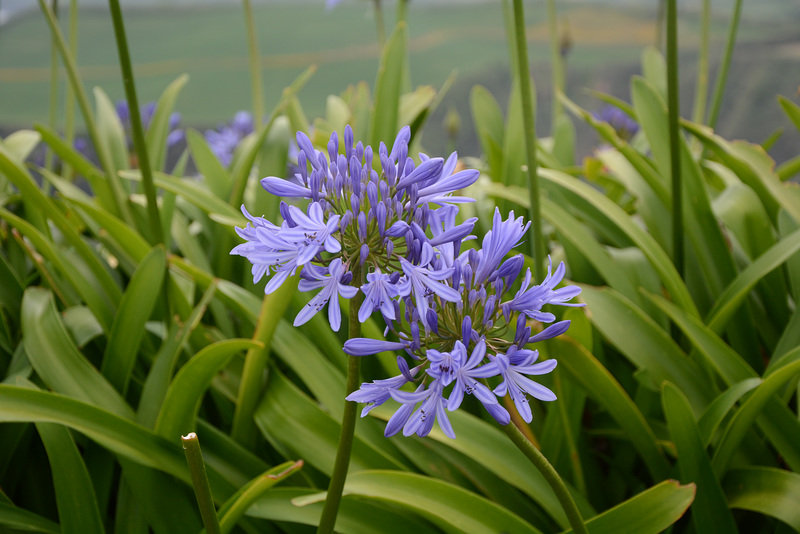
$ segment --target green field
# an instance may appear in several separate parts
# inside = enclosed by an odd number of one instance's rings
[[[178,75],[188,72],[190,79],[179,99],[177,108],[183,115],[183,125],[208,127],[231,117],[237,110],[250,108],[250,85],[243,14],[235,3],[216,7],[129,9],[125,18],[141,101],[153,100]],[[282,89],[311,63],[319,68],[299,97],[311,118],[323,112],[327,95],[341,92],[350,84],[363,80],[373,84],[378,60],[373,13],[367,2],[350,3],[327,12],[320,3],[255,5],[267,110],[277,99]],[[462,115],[462,140],[469,151],[476,146],[472,137],[468,95],[473,84],[487,85],[503,104],[508,92],[507,48],[500,2],[440,6],[412,4],[409,13],[411,74],[414,85],[429,84],[439,87],[455,69],[459,79],[437,114],[431,120],[429,129],[440,129],[441,115],[452,106]],[[568,21],[573,45],[568,67],[570,96],[589,106],[597,106],[581,89],[588,86],[627,98],[628,76],[637,72],[641,49],[655,41],[655,7],[634,10],[599,4],[560,3],[560,9]],[[800,80],[790,75],[797,59],[788,47],[783,55],[773,53],[775,41],[792,42],[792,6],[780,11],[773,2],[769,11],[747,13],[742,21],[725,113],[719,124],[726,134],[757,140],[768,134],[760,118],[781,119],[773,96],[779,92],[791,96]],[[0,130],[5,131],[48,119],[50,41],[42,15],[34,13],[0,28]],[[114,101],[123,96],[113,34],[107,11],[87,8],[80,13],[78,60],[86,87],[102,86]],[[540,96],[540,125],[548,125],[548,46],[544,4],[536,1],[527,8],[530,51]],[[681,28],[681,43],[687,54],[680,67],[684,104],[691,104],[698,13],[685,11]],[[714,15],[712,65],[719,55],[729,14],[723,10]],[[386,13],[387,27],[393,25],[393,12]],[[742,101],[742,94],[758,100]]]

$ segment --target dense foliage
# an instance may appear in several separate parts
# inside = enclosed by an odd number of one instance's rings
[[[666,61],[655,48],[644,52],[642,75],[631,79],[632,103],[601,95],[614,110],[593,115],[560,94],[552,136],[537,140],[537,164],[527,159],[519,83],[514,83],[505,114],[488,90],[474,87],[470,105],[484,155],[464,160],[422,157],[424,124],[444,94],[428,86],[409,91],[405,24],[401,21],[386,41],[373,90],[362,82],[328,99],[326,114],[309,123],[296,93],[314,78],[311,68],[286,89],[269,116],[241,115],[214,131],[185,130],[185,150],[172,160],[167,149],[177,141],[175,111],[185,78],[175,80],[149,112],[146,133],[137,140],[138,112],[114,105],[98,87],[92,108],[68,48],[53,24],[54,36],[87,127],[92,157],[48,126],[37,125],[0,141],[0,532],[199,532],[204,526],[179,438],[197,432],[222,532],[307,532],[319,523],[342,432],[349,354],[360,357],[362,389],[349,399],[369,403],[357,425],[336,530],[343,532],[560,532],[570,528],[569,514],[546,472],[503,429],[513,427],[550,461],[591,533],[706,532],[787,532],[800,530],[800,425],[797,394],[800,364],[800,190],[789,180],[799,167],[794,159],[776,168],[765,147],[721,138],[703,119],[681,120],[678,143],[670,142]],[[542,180],[540,232],[556,270],[536,281],[537,262],[523,252],[527,227],[517,215],[531,207],[525,164]],[[574,161],[575,120],[598,131],[598,149],[582,162]],[[800,106],[781,98],[782,107],[800,130]],[[672,197],[672,175],[682,176],[682,203]],[[50,154],[46,162],[25,161],[42,144]],[[685,262],[675,262],[675,243],[683,243]],[[451,194],[478,201],[448,204]],[[551,308],[574,299],[585,307]],[[684,207],[678,225],[673,224],[676,205]],[[406,383],[425,378],[417,393]]]

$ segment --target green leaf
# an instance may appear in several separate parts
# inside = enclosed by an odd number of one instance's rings
[[[182,74],[165,89],[158,101],[151,121],[145,136],[146,145],[152,168],[159,170],[163,168],[166,157],[166,152],[167,148],[166,143],[169,132],[169,118],[173,111],[178,94],[189,79],[188,75]]]
[[[596,402],[602,405],[626,432],[633,445],[642,457],[653,479],[657,481],[667,477],[670,467],[654,433],[647,421],[634,402],[610,372],[586,349],[568,337],[562,336],[552,340],[554,351],[558,356],[559,365],[565,367],[570,374]]]
[[[175,439],[196,430],[196,418],[205,392],[214,377],[230,360],[235,354],[243,350],[260,347],[260,343],[245,339],[233,339],[214,343],[197,352],[179,371],[170,384],[161,406],[155,426],[156,433],[168,439]]]
[[[799,106],[787,98],[781,95],[778,95],[778,100],[781,106],[786,114],[798,130],[800,132],[800,106]]]
[[[2,140],[3,145],[20,161],[25,161],[39,143],[41,139],[41,135],[37,131],[23,129],[13,132]]]
[[[656,534],[665,530],[682,516],[693,501],[696,492],[694,484],[681,485],[675,481],[666,480],[646,490],[618,505],[587,521],[586,524],[591,534]],[[569,530],[565,534],[573,531]]]
[[[270,369],[269,378],[264,395],[254,414],[255,421],[264,436],[286,457],[301,458],[324,473],[331,473],[333,466],[341,428],[340,423],[302,392],[279,371],[274,367]],[[385,450],[367,442],[361,436],[355,435],[350,470],[361,470],[375,468],[405,469],[402,464],[387,454]]]
[[[242,487],[219,509],[218,513],[221,533],[226,534],[232,530],[238,521],[252,505],[262,497],[264,493],[278,483],[291,476],[303,466],[303,460],[295,462],[289,461],[272,468]]]
[[[645,294],[648,298],[664,312],[689,338],[695,346],[725,381],[729,385],[746,379],[755,376],[755,371],[728,345],[713,332],[696,318],[690,316],[659,295]]]
[[[89,160],[66,143],[56,132],[41,124],[37,124],[35,128],[41,135],[43,140],[63,162],[71,167],[80,175],[84,176],[89,183],[92,191],[105,210],[113,210],[114,203],[112,194],[108,184],[102,172]]]
[[[575,127],[570,118],[565,114],[561,114],[557,116],[553,136],[554,144],[553,149],[553,153],[557,160],[564,166],[575,165],[575,152],[576,134]]]
[[[500,182],[504,166],[503,140],[505,135],[505,124],[502,111],[492,93],[482,86],[476,84],[470,94],[470,105],[476,132],[481,144],[482,152],[487,159],[489,173],[493,181]]]
[[[776,518],[790,526],[796,531],[800,531],[800,508],[796,505],[800,500],[800,475],[784,470],[765,467],[750,467],[729,470],[722,482],[731,508],[748,510]]]
[[[666,101],[667,97],[667,69],[665,60],[660,50],[652,46],[647,46],[642,53],[642,71],[646,79],[656,88],[662,99]]]
[[[498,477],[524,492],[532,499],[564,529],[569,523],[554,493],[542,475],[497,426],[489,423],[461,410],[448,414],[458,437],[454,440],[446,436],[435,426],[427,439],[434,439],[470,458],[492,458],[483,465]],[[573,490],[572,495],[584,517],[591,517],[595,512],[584,496]],[[370,415],[387,421],[393,413],[392,409],[384,405],[371,411]],[[398,436],[392,439],[398,440],[409,439],[402,436]]]
[[[74,306],[65,310],[62,315],[63,321],[76,345],[81,349],[92,340],[103,334],[103,329],[89,308],[85,306]]]
[[[713,308],[708,312],[705,322],[711,330],[717,333],[722,331],[731,317],[742,303],[749,293],[762,278],[792,257],[800,248],[800,230],[796,230],[771,247],[743,270],[739,274],[726,288],[717,300]]]
[[[61,212],[54,202],[41,191],[29,173],[10,158],[4,148],[0,144],[0,169],[19,190],[23,197],[28,201],[45,216],[51,220],[80,255],[89,267],[112,304],[116,304],[121,296],[121,292],[104,265],[93,250],[87,245],[76,228]]]
[[[658,385],[666,380],[677,385],[690,400],[696,415],[702,412],[710,401],[713,393],[702,369],[679,348],[667,333],[632,303],[611,289],[599,289],[589,286],[581,285],[582,291],[581,298],[586,302],[592,322],[611,344],[617,347],[638,369],[645,370]]]
[[[106,145],[105,149],[110,156],[113,167],[115,171],[126,169],[130,167],[127,143],[124,130],[116,111],[115,107],[101,87],[95,87],[94,92],[96,107],[96,120],[99,138]]]
[[[762,384],[754,390],[742,406],[734,415],[727,427],[714,454],[713,461],[713,467],[718,476],[722,475],[726,470],[731,458],[747,432],[762,410],[783,385],[800,373],[800,361],[795,361],[776,370],[765,378]],[[796,469],[796,461],[788,457],[785,460]],[[797,448],[795,443],[795,454]]]
[[[407,26],[404,22],[400,22],[387,41],[384,47],[376,78],[374,103],[371,112],[371,121],[369,137],[371,147],[377,147],[383,141],[388,147],[398,133],[398,122],[404,65],[407,52]]]
[[[711,403],[698,422],[698,425],[704,446],[709,446],[717,430],[727,415],[737,402],[747,393],[762,383],[761,379],[757,377],[753,377],[731,385],[728,389],[723,392]]]
[[[160,296],[166,269],[166,253],[163,246],[153,248],[147,256],[142,260],[131,278],[121,301],[109,334],[101,368],[101,372],[119,392],[125,395],[145,328],[146,323],[152,314],[156,303]]]
[[[620,207],[589,185],[563,173],[549,169],[540,169],[539,173],[542,179],[566,190],[572,191],[593,205],[630,238],[643,252],[661,278],[662,282],[674,301],[689,314],[699,316],[696,307],[687,289],[666,253],[647,232],[635,223]]]
[[[398,125],[412,125],[424,114],[428,112],[437,95],[437,91],[431,86],[420,86],[413,92],[402,94],[399,100]]]
[[[63,424],[80,432],[115,453],[147,466],[164,471],[190,483],[190,478],[182,452],[177,443],[172,444],[136,423],[97,406],[59,394],[0,384],[0,422],[49,422]]]
[[[204,313],[216,290],[216,286],[213,282],[204,293],[199,303],[195,306],[187,320],[179,327],[174,322],[155,358],[145,381],[139,403],[137,414],[137,421],[149,427],[153,427],[156,423],[160,410],[165,398],[182,349],[191,334],[200,322]]]
[[[110,327],[110,319],[113,315],[113,308],[97,286],[90,280],[84,277],[78,265],[70,261],[61,250],[55,247],[53,242],[40,232],[31,224],[3,208],[0,208],[0,217],[6,220],[24,235],[42,256],[50,262],[63,274],[80,296],[93,312],[106,332]]]
[[[50,292],[41,288],[31,287],[25,291],[22,306],[22,325],[23,339],[29,359],[36,372],[49,387],[56,391],[105,408],[123,417],[132,418],[134,413],[120,395],[76,348],[57,311]]]
[[[192,158],[198,171],[204,178],[209,190],[220,199],[228,198],[231,186],[231,176],[216,156],[209,147],[203,135],[193,129],[186,129],[186,136],[187,143],[191,151]]]
[[[414,515],[390,505],[385,505],[378,501],[366,500],[357,496],[351,497],[344,496],[341,502],[336,524],[336,531],[345,534],[373,534],[377,531],[387,534],[406,534],[410,532],[417,534],[438,534],[442,531],[436,528]],[[248,516],[270,520],[297,523],[317,527],[324,502],[314,502],[300,506],[293,504],[293,501],[302,501],[319,493],[317,489],[286,487],[273,489],[259,498],[247,512]]]
[[[692,481],[698,489],[692,507],[692,518],[697,532],[711,532],[715,531],[736,532],[736,525],[728,507],[719,481],[715,475],[705,449],[705,445],[688,400],[676,387],[669,383],[665,383],[662,388],[662,401],[667,423],[676,448],[682,481]]]
[[[61,527],[64,532],[103,533],[104,529],[91,479],[80,453],[68,431],[64,426],[50,423],[37,423],[37,429],[44,445],[49,459]]]
[[[778,209],[782,208],[789,212],[796,221],[800,221],[800,199],[790,194],[786,194],[787,187],[791,187],[791,184],[783,184],[775,173],[774,168],[774,162],[760,146],[754,145],[741,141],[730,142],[717,135],[709,128],[686,121],[682,121],[681,125],[700,140],[706,147],[711,149],[727,167],[734,171],[739,178],[756,192],[770,215],[773,222],[777,220]]]
[[[34,513],[5,502],[0,502],[0,525],[16,530],[34,532],[39,532],[47,534],[61,534],[61,530],[60,525],[49,520]]]
[[[356,495],[371,499],[388,501],[402,507],[408,508],[449,532],[469,532],[473,534],[506,532],[510,534],[523,533],[536,533],[541,532],[524,521],[515,514],[497,504],[455,485],[413,473],[401,473],[389,471],[365,471],[351,474],[346,481],[344,491],[345,495]]]
[[[218,214],[239,221],[242,226],[247,222],[239,210],[233,207],[223,200],[218,198],[212,194],[201,185],[188,179],[182,179],[158,172],[154,172],[154,183],[158,187],[176,194],[210,214]],[[137,180],[141,179],[140,171],[123,171],[119,174],[126,178]]]

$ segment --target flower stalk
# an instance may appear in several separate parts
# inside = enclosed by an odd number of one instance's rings
[[[109,3],[123,78],[123,83],[128,104],[133,141],[142,177],[142,183],[147,201],[147,208],[152,244],[159,244],[164,242],[164,236],[162,229],[150,160],[147,151],[142,123],[128,46],[119,0],[109,0]]]
[[[574,534],[588,534],[588,530],[585,524],[576,504],[564,482],[547,459],[521,432],[514,424],[502,425],[503,430],[514,444],[531,462],[540,472],[553,490],[563,509],[572,528]]]
[[[543,273],[545,250],[542,233],[539,180],[537,170],[535,127],[535,109],[531,94],[532,88],[528,59],[524,12],[522,0],[513,0],[513,7],[514,29],[517,65],[517,76],[521,93],[524,126],[530,208],[529,216],[531,221],[530,230],[530,239],[531,255],[534,260],[534,275],[537,280],[541,280]]]
[[[221,531],[206,471],[198,438],[196,434],[193,432],[185,436],[181,436],[182,443],[189,468],[191,477],[203,523],[207,534],[220,534]]]
[[[670,164],[672,188],[672,240],[674,265],[683,279],[684,272],[684,243],[683,220],[683,202],[681,168],[681,154],[679,124],[679,112],[677,40],[677,11],[676,0],[668,0],[666,8],[667,29],[666,33],[667,41],[668,117],[669,126]]]
[[[317,530],[318,534],[328,534],[333,532],[341,500],[351,455],[355,429],[357,405],[354,401],[346,400],[342,420],[341,430],[337,452],[325,503]],[[363,294],[359,292],[350,302],[348,339],[355,339],[361,337],[361,323],[358,316],[363,299]],[[360,357],[348,355],[347,379],[346,384],[346,396],[357,390],[360,384],[360,370],[361,362]],[[359,285],[363,283],[363,275],[360,267],[357,263],[353,270],[353,280],[358,281]]]
[[[252,105],[252,110],[255,129],[260,128],[264,113],[263,105],[262,84],[258,43],[254,17],[250,0],[242,0],[247,35],[251,81]]]

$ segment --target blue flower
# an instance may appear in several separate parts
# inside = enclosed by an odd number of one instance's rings
[[[236,149],[243,139],[254,131],[254,123],[252,115],[248,112],[244,111],[238,111],[230,123],[219,125],[216,130],[207,130],[205,133],[205,138],[211,150],[220,162],[225,166],[229,166],[232,160]]]
[[[393,417],[389,421],[395,425],[388,425],[384,435],[391,436],[399,430],[399,421],[406,417],[402,429],[405,436],[416,434],[421,437],[427,436],[433,428],[433,423],[437,421],[444,434],[453,439],[456,437],[445,408],[446,402],[442,395],[443,385],[439,380],[435,380],[425,389],[419,389],[413,393],[397,390],[391,390],[390,394],[393,399],[404,405],[395,415],[401,414],[397,421],[392,421]],[[409,413],[420,401],[422,404],[413,413]]]
[[[361,388],[347,396],[346,399],[350,401],[367,404],[362,411],[361,417],[365,416],[374,408],[381,405],[391,397],[391,391],[397,391],[407,383],[412,381],[419,370],[420,366],[410,369],[405,361],[402,357],[397,357],[397,363],[401,371],[400,375],[388,379],[376,380],[371,383],[366,383],[362,384]]]
[[[522,216],[514,220],[514,212],[510,211],[508,219],[504,221],[497,207],[494,214],[492,229],[487,232],[483,240],[479,264],[475,273],[476,283],[479,284],[486,280],[498,267],[507,254],[518,244],[529,227],[530,223],[524,224]]]
[[[531,281],[531,274],[530,269],[527,270],[525,278],[520,289],[512,301],[506,304],[508,308],[522,312],[531,318],[547,323],[554,321],[556,317],[551,313],[541,312],[542,307],[546,304],[552,304],[573,307],[580,307],[586,305],[582,303],[573,303],[567,302],[581,293],[580,287],[573,285],[557,289],[553,289],[562,281],[566,271],[562,261],[557,268],[556,272],[552,274],[552,262],[550,262],[547,275],[541,284],[529,288]]]
[[[456,341],[454,352],[458,354],[460,362],[455,374],[456,383],[448,400],[447,407],[449,411],[454,411],[460,407],[465,393],[474,395],[500,424],[508,424],[510,417],[507,411],[499,404],[495,395],[485,384],[478,380],[492,377],[497,375],[497,366],[491,363],[477,367],[483,362],[486,355],[486,341],[482,339],[476,344],[468,360],[466,356],[466,349],[461,341]]]
[[[532,414],[528,400],[528,395],[543,401],[553,401],[557,398],[552,391],[524,375],[540,375],[549,373],[556,367],[557,361],[553,359],[538,363],[534,363],[538,358],[538,351],[525,349],[518,350],[513,345],[506,354],[499,353],[494,357],[493,362],[503,380],[494,391],[497,396],[504,396],[508,392],[524,421],[530,423],[532,419]]]
[[[640,128],[639,124],[622,110],[614,106],[606,105],[601,108],[599,112],[592,113],[594,117],[599,120],[607,123],[612,126],[619,137],[625,140],[629,140],[637,133]]]
[[[456,302],[461,300],[461,294],[456,290],[440,282],[450,277],[453,271],[452,267],[434,270],[427,267],[433,258],[434,253],[432,247],[426,242],[422,247],[422,252],[420,260],[421,265],[414,265],[400,257],[402,269],[406,276],[406,280],[402,280],[398,288],[400,295],[405,296],[413,293],[419,315],[423,323],[428,327],[427,314],[429,307],[429,296],[435,294],[447,301]]]
[[[384,316],[389,319],[396,319],[393,303],[393,299],[397,297],[399,293],[397,286],[392,283],[390,276],[381,272],[379,269],[374,272],[367,274],[367,283],[360,288],[365,293],[365,298],[359,310],[359,320],[363,324],[375,309],[380,309]]]
[[[300,326],[309,320],[324,306],[328,303],[328,315],[331,328],[335,331],[339,330],[341,323],[341,315],[339,301],[339,296],[349,299],[356,295],[358,288],[343,284],[342,280],[346,275],[340,258],[334,258],[327,270],[309,264],[304,268],[303,273],[304,278],[299,282],[299,289],[304,292],[321,289],[301,310],[295,318],[294,326]]]

